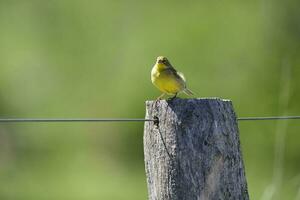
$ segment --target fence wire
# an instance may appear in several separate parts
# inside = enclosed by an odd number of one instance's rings
[[[23,123],[30,122],[39,123],[60,122],[142,122],[151,121],[156,122],[159,120],[157,119],[153,119],[133,118],[0,118],[0,123]],[[268,117],[238,117],[237,120],[240,121],[251,121],[270,120],[285,120],[300,119],[300,116],[270,116]]]

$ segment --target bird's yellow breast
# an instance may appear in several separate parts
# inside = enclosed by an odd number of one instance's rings
[[[184,84],[182,80],[178,79],[175,75],[159,64],[156,64],[153,68],[151,74],[151,79],[153,84],[160,90],[165,93],[170,94],[175,94],[179,92],[184,88]]]

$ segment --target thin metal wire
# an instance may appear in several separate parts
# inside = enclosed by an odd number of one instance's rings
[[[300,116],[271,116],[269,117],[243,117],[237,118],[237,120],[242,121],[251,121],[266,120],[283,120],[296,119],[300,119]]]
[[[132,118],[2,118],[1,120],[0,118],[0,123],[13,123],[34,122],[142,122],[151,121],[155,122],[159,119],[152,119]],[[268,120],[285,120],[296,119],[300,119],[300,116],[272,116],[268,117],[240,117],[236,119],[239,121],[249,121]]]
[[[130,118],[9,118],[7,119],[0,119],[0,123],[7,123],[26,122],[137,122],[154,121],[158,121],[154,119]]]

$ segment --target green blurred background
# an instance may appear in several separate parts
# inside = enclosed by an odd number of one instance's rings
[[[232,99],[238,116],[296,115],[300,113],[300,22],[299,1],[257,0],[167,1],[72,0],[51,0],[47,1],[35,0],[0,0],[0,118],[13,117],[37,118],[46,117],[118,117],[143,118],[145,110],[144,102],[148,99],[154,99],[161,94],[150,82],[150,71],[158,55],[165,55],[179,71],[184,72],[190,88],[195,92],[197,97],[218,97]],[[143,130],[143,123],[80,123],[0,124],[0,200],[81,199],[147,199],[147,193],[144,169],[142,140]],[[266,121],[240,122],[240,135],[251,199],[300,199],[300,156],[299,152],[300,124],[298,120],[290,121]]]

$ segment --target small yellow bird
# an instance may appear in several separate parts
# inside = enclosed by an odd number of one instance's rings
[[[186,81],[184,75],[181,73],[176,71],[176,70],[171,64],[166,57],[160,55],[157,59],[155,64],[152,69],[151,74],[151,80],[154,85],[161,91],[164,93],[157,98],[160,99],[166,94],[170,95],[174,95],[171,99],[176,98],[176,97],[179,92],[183,92],[188,95],[193,95],[193,92],[186,87]]]

